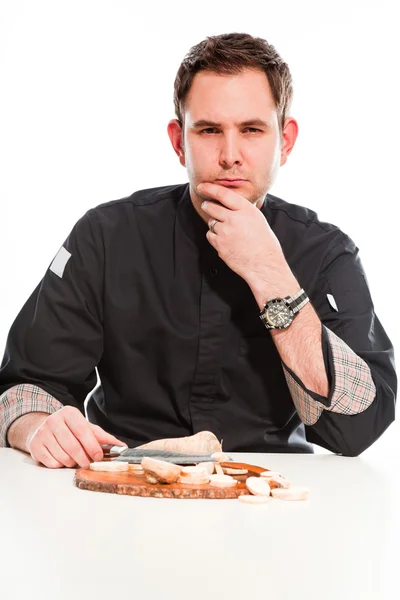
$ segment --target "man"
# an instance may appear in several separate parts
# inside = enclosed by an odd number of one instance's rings
[[[134,446],[162,437],[179,437],[210,429],[223,442],[226,451],[283,452],[312,452],[312,442],[343,455],[356,456],[374,442],[394,419],[396,381],[392,346],[375,314],[356,246],[338,227],[320,222],[313,211],[286,202],[268,193],[295,143],[299,126],[289,114],[293,87],[288,67],[269,43],[242,33],[211,37],[192,48],[179,69],[175,83],[176,118],[169,123],[168,132],[173,148],[188,172],[189,184],[142,190],[127,198],[95,207],[79,220],[42,280],[21,311],[11,329],[0,374],[0,428],[3,444],[24,450],[49,468],[83,466],[102,457],[101,443],[125,443]],[[102,382],[87,401],[88,422],[84,416],[84,400],[96,385],[96,367]]]

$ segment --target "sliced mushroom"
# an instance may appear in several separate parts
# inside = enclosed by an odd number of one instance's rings
[[[196,475],[180,476],[178,479],[178,483],[192,485],[198,485],[207,484],[209,481],[210,476],[207,474],[208,475],[200,476]]]
[[[223,469],[221,465],[220,464],[216,462],[214,465],[215,470],[216,474],[220,475],[224,475],[225,474]]]
[[[214,474],[216,475],[211,475],[210,478],[209,484],[214,487],[226,488],[229,487],[235,487],[237,484],[239,482],[232,477],[228,475],[224,475]]]
[[[224,474],[233,475],[244,475],[248,473],[248,470],[246,469],[239,469],[224,467],[219,467],[222,468]]]
[[[291,485],[289,481],[277,472],[267,471],[268,472],[261,472],[260,476],[268,481],[275,482],[277,485],[273,487],[286,488],[290,488]]]
[[[128,463],[123,462],[109,461],[102,461],[98,462],[94,462],[90,463],[90,469],[96,471],[117,472],[128,471]]]
[[[141,464],[147,476],[153,477],[156,481],[154,483],[173,483],[177,481],[180,475],[181,471],[181,467],[169,462],[151,458],[146,457],[142,459]],[[153,483],[153,481],[149,482]]]
[[[189,467],[182,467],[180,476],[177,483],[196,484],[201,484],[208,483],[210,476],[205,467],[201,465]]]
[[[159,479],[155,477],[155,476],[148,473],[146,473],[146,479],[148,482],[149,483],[154,485],[155,484],[160,483]]]
[[[181,467],[181,476],[192,475],[203,475],[207,474],[207,469],[200,464],[195,466]]]
[[[136,474],[143,474],[144,472],[144,468],[140,465],[142,464],[128,463],[128,470],[135,473]]]
[[[246,480],[246,486],[249,491],[254,495],[261,496],[270,496],[271,491],[267,481],[263,478],[259,477],[248,477]]]
[[[215,463],[213,462],[202,462],[204,463],[199,463],[197,466],[204,468],[209,475],[213,474],[214,472]]]

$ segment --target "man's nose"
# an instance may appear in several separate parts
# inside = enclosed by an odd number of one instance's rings
[[[232,168],[235,164],[242,165],[242,160],[239,141],[234,135],[226,134],[223,138],[221,142],[220,155],[220,163],[222,167],[227,168]]]

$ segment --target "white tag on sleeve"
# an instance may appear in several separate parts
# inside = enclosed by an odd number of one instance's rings
[[[330,294],[327,294],[327,298],[329,303],[333,309],[337,312],[338,312],[338,308],[334,296]]]
[[[57,254],[54,259],[50,266],[50,270],[61,278],[62,278],[66,265],[72,254],[69,252],[62,246]]]

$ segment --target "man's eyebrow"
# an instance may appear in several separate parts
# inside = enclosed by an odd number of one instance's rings
[[[251,119],[240,123],[240,126],[245,127],[253,127],[253,126],[257,127],[261,127],[268,128],[270,127],[268,123],[258,118],[254,119]]]
[[[236,126],[243,127],[260,127],[269,128],[268,123],[258,118],[253,118],[255,119],[250,119],[240,123],[235,123]],[[201,119],[193,123],[192,128],[210,127],[222,127],[221,123]]]

